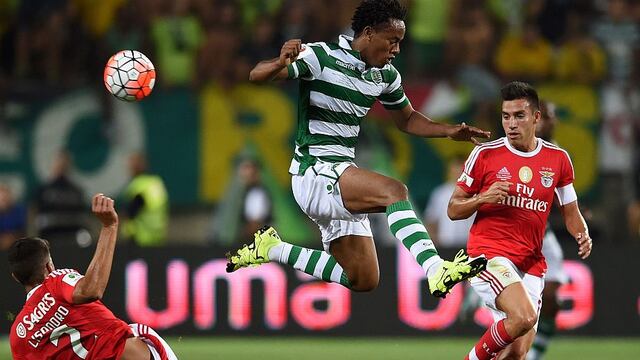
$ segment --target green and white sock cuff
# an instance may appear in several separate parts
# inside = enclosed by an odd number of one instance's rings
[[[432,256],[422,263],[421,267],[422,265],[423,270],[428,277],[432,276],[438,269],[439,268],[435,265],[438,265],[445,261],[438,255],[433,255],[435,256]]]
[[[286,263],[290,252],[293,246],[290,244],[285,242],[281,242],[280,244],[274,246],[269,250],[268,254],[269,261],[273,261],[281,263]]]
[[[394,212],[406,210],[410,210],[413,211],[413,209],[411,203],[407,200],[403,200],[405,201],[399,201],[388,206],[387,206],[386,210],[386,214],[388,215]]]

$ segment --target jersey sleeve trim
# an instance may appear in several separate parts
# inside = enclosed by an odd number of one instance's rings
[[[463,183],[469,188],[471,187],[474,182],[474,178],[467,174],[463,172],[457,180],[457,182],[462,183]]]
[[[378,101],[388,110],[398,110],[403,108],[410,104],[410,102],[406,95],[402,86],[401,76],[393,66],[390,71],[395,77],[393,81],[386,87],[378,97]]]
[[[397,102],[402,99],[403,96],[405,95],[403,90],[401,87],[390,93],[384,93],[378,96],[378,99],[381,103],[386,104],[392,104]]]
[[[295,62],[287,66],[288,76],[289,79],[297,79],[299,75],[299,72]]]
[[[576,192],[572,183],[565,186],[558,188],[555,189],[555,192],[561,206],[568,204],[577,200],[577,196]]]
[[[391,102],[387,102],[380,100],[379,100],[382,105],[383,105],[385,109],[392,110],[398,110],[403,108],[410,104],[409,100],[405,94],[403,94],[403,96],[399,99],[395,101]]]

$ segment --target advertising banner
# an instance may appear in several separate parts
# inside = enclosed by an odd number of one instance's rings
[[[444,301],[428,295],[424,275],[409,253],[403,248],[379,248],[381,278],[379,288],[370,293],[354,293],[338,285],[324,283],[283,265],[272,263],[227,274],[225,268],[224,249],[201,247],[180,247],[157,249],[139,249],[119,247],[117,253],[104,302],[118,316],[128,322],[142,322],[167,335],[315,335],[324,334],[358,336],[383,335],[477,335],[492,321],[486,309],[464,311],[467,286],[459,284]],[[563,305],[557,320],[559,331],[575,335],[640,336],[640,287],[633,271],[625,270],[625,264],[633,264],[639,249],[597,245],[589,261],[565,260],[565,269],[572,280],[559,290]],[[0,306],[3,316],[0,322],[0,335],[8,332],[13,318],[24,302],[25,291],[9,276],[6,261],[0,263]],[[92,254],[92,250],[53,249],[53,258],[58,267],[73,267],[84,273]],[[567,254],[576,253],[575,247],[567,246]],[[444,251],[442,256],[451,257],[453,252]]]

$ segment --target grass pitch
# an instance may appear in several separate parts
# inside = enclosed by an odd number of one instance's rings
[[[324,338],[276,337],[213,337],[183,337],[166,339],[181,360],[209,360],[213,359],[256,360],[353,360],[361,359],[372,360],[425,360],[429,359],[446,360],[461,360],[477,339],[473,338],[436,338],[432,337],[418,338],[413,337],[407,338],[396,337],[384,338]],[[554,339],[546,359],[554,360],[640,359],[640,337],[632,338],[580,338],[565,337]],[[8,338],[0,339],[0,359],[11,359]]]

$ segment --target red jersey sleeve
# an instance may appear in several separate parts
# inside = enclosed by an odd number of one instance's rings
[[[560,167],[561,171],[555,191],[556,196],[560,205],[563,206],[577,200],[577,195],[573,186],[574,178],[575,180],[574,169],[570,157],[566,151],[562,150],[561,153],[561,165]]]
[[[561,162],[561,172],[557,186],[559,188],[565,187],[565,186],[573,183],[575,178],[574,169],[570,157],[566,151],[562,151]]]
[[[466,192],[471,194],[475,194],[479,192],[481,188],[482,176],[484,169],[484,164],[482,147],[477,146],[470,154],[464,165],[462,174],[460,176],[457,181],[457,185]]]
[[[68,303],[73,303],[73,294],[75,287],[80,279],[85,277],[75,270],[67,269],[64,270],[55,270],[58,272],[65,272],[61,274],[54,277],[49,284],[49,288],[55,298],[59,298],[63,299]]]

